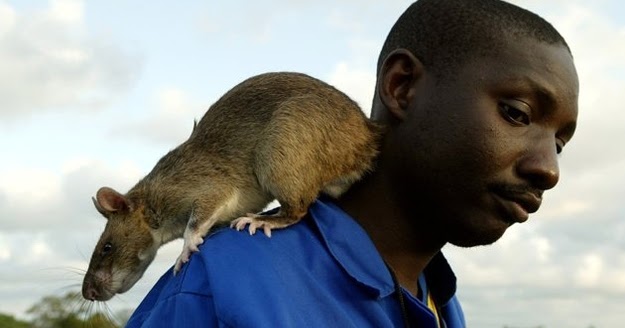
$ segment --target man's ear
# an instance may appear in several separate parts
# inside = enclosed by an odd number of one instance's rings
[[[406,115],[406,110],[416,93],[417,81],[424,75],[424,67],[421,61],[407,49],[397,49],[390,53],[383,62],[378,78],[377,91],[381,101],[388,111],[388,114],[398,120],[402,121]]]
[[[125,213],[130,211],[131,207],[130,201],[124,196],[113,189],[108,187],[102,187],[96,192],[96,197],[92,198],[94,204],[96,208],[101,214],[107,218],[114,213]]]

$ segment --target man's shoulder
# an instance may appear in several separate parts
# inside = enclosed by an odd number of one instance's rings
[[[199,252],[193,254],[187,264],[191,266],[192,276],[204,275],[213,284],[234,279],[238,276],[242,279],[250,275],[258,276],[266,272],[281,270],[286,266],[294,268],[300,267],[305,256],[328,256],[323,242],[311,218],[307,216],[299,222],[287,228],[273,231],[271,237],[268,237],[261,231],[251,236],[247,230],[238,231],[227,227],[218,229],[207,236],[204,242],[199,248]]]
[[[206,237],[204,243],[199,246],[199,252],[194,253],[182,268],[183,286],[190,285],[196,286],[198,280],[205,280],[211,294],[215,296],[221,292],[232,293],[232,284],[244,285],[251,284],[249,289],[260,290],[259,283],[270,289],[272,285],[287,283],[297,285],[303,277],[310,274],[312,268],[326,272],[340,266],[332,249],[332,241],[327,239],[327,222],[335,221],[334,210],[318,211],[324,205],[318,200],[311,208],[309,213],[297,223],[284,229],[273,230],[270,238],[260,231],[252,235],[246,230],[239,231],[226,227],[217,229]],[[223,286],[231,286],[224,290]],[[342,234],[347,237],[348,233]]]
[[[312,257],[316,270],[335,272],[336,263],[315,229],[315,223],[307,217],[296,224],[287,228],[273,231],[271,237],[265,236],[262,232],[251,235],[246,231],[238,231],[228,228],[222,228],[209,235],[199,248],[199,252],[193,254],[181,273],[184,277],[180,291],[190,292],[210,296],[219,313],[226,315],[244,300],[247,304],[258,303],[259,308],[263,307],[264,302],[270,299],[272,304],[289,302],[284,296],[292,293],[288,292],[284,295],[275,291],[300,287],[308,283],[305,278],[310,274]]]
[[[308,213],[297,223],[282,229],[272,230],[271,237],[265,235],[262,229],[251,235],[247,229],[240,231],[226,227],[218,228],[207,236],[204,242],[199,248],[199,254],[208,263],[222,262],[226,264],[231,262],[239,266],[245,262],[252,263],[273,258],[318,251],[325,243],[326,234],[322,231],[338,227],[334,226],[328,228],[328,222],[335,222],[339,211],[328,200],[317,200],[311,206]],[[278,210],[274,209],[269,212]]]

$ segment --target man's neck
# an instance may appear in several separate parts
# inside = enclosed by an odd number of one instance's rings
[[[390,188],[386,178],[380,173],[374,172],[356,184],[338,200],[338,205],[358,222],[368,234],[382,257],[393,270],[400,284],[415,295],[417,291],[417,279],[434,255],[438,253],[445,243],[434,238],[437,234],[428,227],[427,217],[421,217],[416,213],[410,213],[402,207]]]

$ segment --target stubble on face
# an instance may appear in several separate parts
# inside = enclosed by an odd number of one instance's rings
[[[415,97],[405,121],[391,134],[389,144],[393,145],[393,166],[392,171],[396,196],[401,199],[406,212],[412,213],[414,230],[427,231],[429,238],[443,240],[459,246],[486,245],[497,241],[511,224],[524,221],[522,212],[535,207],[535,200],[527,200],[556,184],[539,182],[539,173],[523,173],[520,166],[526,158],[542,152],[547,156],[555,156],[557,137],[566,125],[575,120],[577,113],[577,77],[570,55],[564,46],[543,44],[530,39],[509,41],[509,48],[501,56],[474,62],[467,66],[449,83],[442,83],[432,78]],[[511,124],[509,119],[502,116],[501,103],[510,99],[531,104],[535,122],[525,126]],[[530,79],[553,92],[555,98],[572,99],[548,108],[534,99],[535,90],[530,87],[526,89],[509,83],[520,78]],[[547,153],[549,145],[553,145],[553,153]]]

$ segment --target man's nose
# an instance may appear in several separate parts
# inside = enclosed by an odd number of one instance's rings
[[[546,138],[529,146],[528,150],[519,163],[517,170],[519,175],[530,183],[533,187],[545,190],[553,188],[557,183],[559,179],[559,171],[557,150],[555,140]]]

